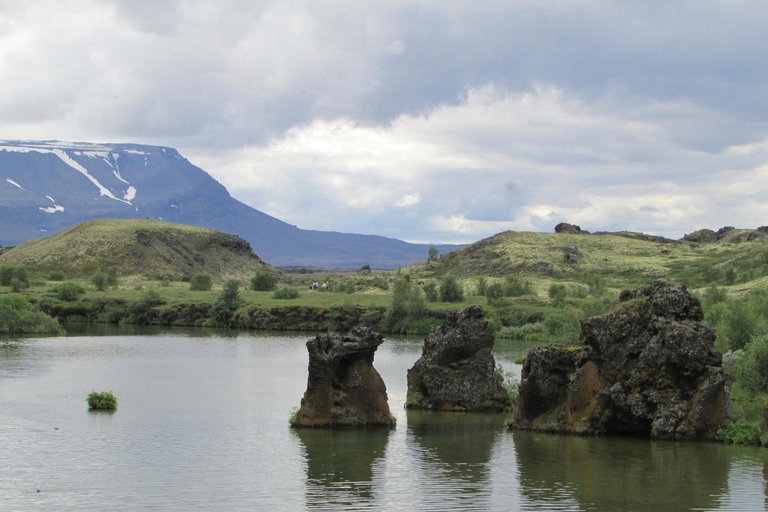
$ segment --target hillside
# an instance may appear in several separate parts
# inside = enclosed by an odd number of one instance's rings
[[[307,266],[341,268],[358,268],[367,264],[374,268],[392,269],[418,262],[426,256],[429,245],[409,243],[380,236],[304,230],[263,213],[231,197],[227,189],[204,171],[191,163],[172,148],[134,144],[104,144],[52,141],[0,141],[0,246],[10,246],[56,232],[83,221],[104,218],[147,218],[210,228],[238,235],[246,240],[263,260],[277,266]],[[456,249],[456,245],[436,246],[443,253]]]
[[[59,270],[68,274],[81,275],[116,267],[120,275],[141,275],[152,279],[189,280],[195,273],[209,273],[216,279],[232,278],[247,279],[260,270],[274,270],[254,254],[249,244],[241,238],[209,229],[145,219],[118,220],[113,218],[83,222],[47,237],[26,242],[0,255],[0,265],[21,265],[32,271],[46,271]]]
[[[763,227],[757,230],[724,228],[718,231],[704,230],[688,235],[679,241],[646,236],[638,233],[623,233],[575,234],[561,233],[503,232],[450,253],[433,262],[426,261],[410,267],[411,272],[424,278],[451,275],[458,278],[487,277],[503,277],[511,274],[544,279],[583,281],[589,275],[603,276],[612,287],[618,288],[661,278],[684,282],[696,287],[712,284],[735,284],[750,281],[761,281],[768,272],[768,235]]]

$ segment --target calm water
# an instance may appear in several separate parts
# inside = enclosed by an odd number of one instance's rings
[[[297,407],[306,385],[307,354],[304,345],[307,335],[213,335],[207,331],[172,331],[127,335],[123,332],[0,341],[0,511],[129,510],[433,510],[765,510],[768,450],[708,444],[650,442],[642,439],[593,439],[506,431],[503,416],[405,412],[406,371],[420,355],[420,340],[388,340],[376,354],[375,365],[388,385],[390,405],[399,422],[395,430],[329,431],[291,430],[286,424],[292,408]],[[119,410],[114,414],[88,412],[84,397],[93,390],[113,390],[119,400]],[[505,345],[495,355],[509,369],[517,369],[511,362],[525,347]]]

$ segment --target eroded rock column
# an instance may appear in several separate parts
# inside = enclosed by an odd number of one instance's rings
[[[292,425],[296,427],[348,427],[372,425],[390,426],[395,424],[395,418],[391,415],[384,381],[373,366],[374,353],[383,340],[382,335],[367,328],[355,328],[349,334],[342,336],[322,334],[306,343],[309,354],[309,371],[307,387],[295,420]]]

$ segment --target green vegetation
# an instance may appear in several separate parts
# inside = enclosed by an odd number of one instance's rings
[[[190,282],[190,290],[195,291],[207,291],[212,289],[213,283],[213,277],[209,274],[203,273],[199,273],[194,275]]]
[[[97,291],[104,291],[107,287],[107,276],[101,272],[96,272],[91,279],[91,280],[95,287]]]
[[[222,292],[216,299],[211,307],[210,313],[211,319],[216,325],[228,327],[234,313],[240,306],[243,303],[239,293],[239,281],[232,279],[225,281]]]
[[[274,290],[273,297],[279,300],[286,300],[295,299],[299,298],[300,294],[299,289],[285,286]]]
[[[462,302],[464,298],[464,289],[453,276],[446,276],[444,279],[440,287],[440,297],[443,302]]]
[[[9,294],[5,295],[0,295],[0,333],[57,334],[63,333],[63,329],[59,325],[56,319],[52,318],[35,307],[25,298],[17,294]]]
[[[113,411],[117,409],[117,399],[111,391],[104,391],[102,392],[93,392],[88,395],[86,400],[90,410],[109,410]]]
[[[251,289],[255,291],[274,291],[278,281],[276,274],[266,271],[260,271],[250,280]],[[274,298],[287,298],[285,297],[276,297]],[[289,297],[294,298],[298,297],[298,293],[295,297]]]

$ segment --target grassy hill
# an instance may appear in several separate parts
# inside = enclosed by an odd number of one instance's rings
[[[140,275],[151,279],[188,280],[197,273],[209,273],[217,280],[229,278],[248,279],[258,271],[271,268],[253,253],[249,244],[239,237],[210,229],[145,219],[101,219],[81,223],[47,237],[26,242],[0,255],[0,265],[20,265],[31,271],[61,271],[69,275],[85,275],[115,267],[120,275]]]
[[[559,281],[586,282],[588,277],[599,276],[605,279],[609,287],[618,289],[631,287],[661,278],[683,282],[693,288],[713,285],[735,285],[749,283],[757,287],[768,286],[768,236],[763,230],[725,229],[718,232],[707,231],[711,236],[689,235],[685,238],[707,241],[672,240],[646,236],[638,233],[571,234],[561,233],[503,232],[445,255],[436,261],[425,261],[409,267],[410,273],[419,278],[438,278],[450,275],[462,280],[483,276],[491,279],[514,275],[530,278],[535,282]]]

